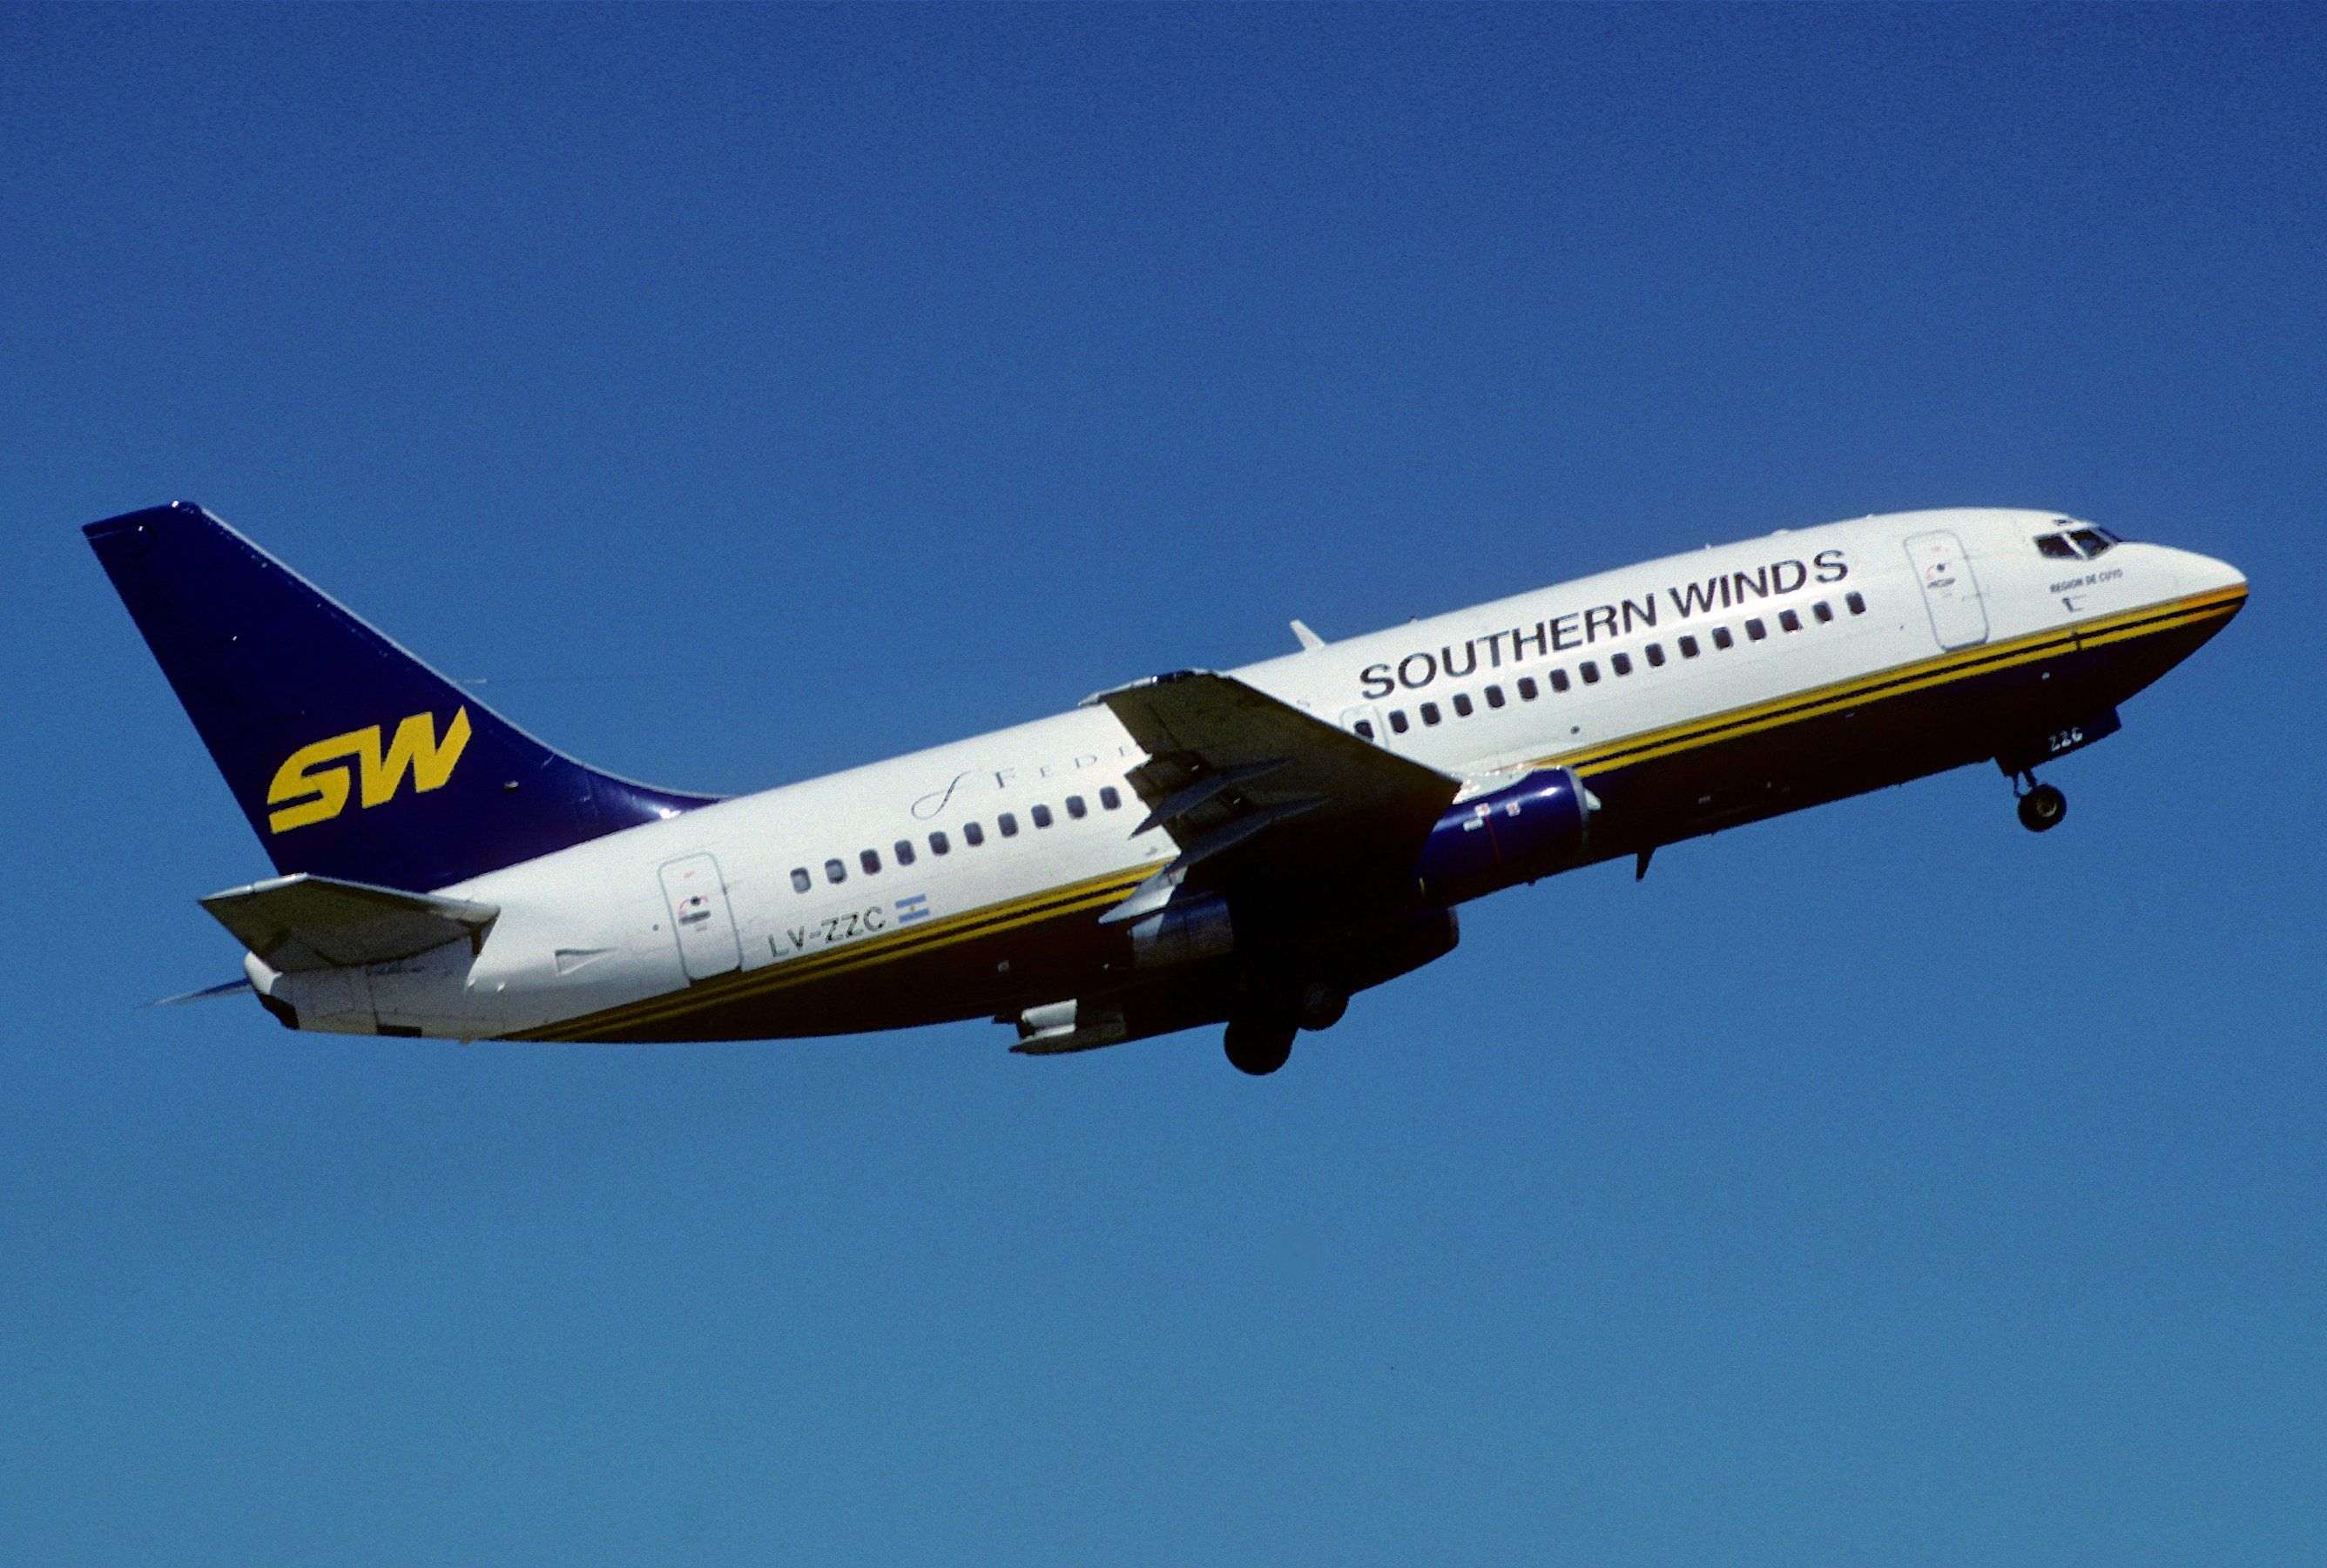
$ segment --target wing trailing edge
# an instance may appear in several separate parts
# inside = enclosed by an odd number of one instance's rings
[[[1161,908],[1194,877],[1210,885],[1289,887],[1335,882],[1404,882],[1433,826],[1462,789],[1461,780],[1352,734],[1227,675],[1192,669],[1159,676],[1088,697],[1084,705],[1107,707],[1147,756],[1126,778],[1149,811],[1139,830],[1161,827],[1182,853],[1103,919],[1118,924]]]

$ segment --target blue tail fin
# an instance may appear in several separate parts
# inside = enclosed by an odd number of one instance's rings
[[[182,502],[92,523],[84,531],[276,868],[424,891],[707,803],[715,798],[659,790],[598,773],[526,736],[199,507]]]

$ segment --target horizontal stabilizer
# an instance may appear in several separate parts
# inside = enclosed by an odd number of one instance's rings
[[[479,946],[500,912],[497,906],[302,873],[213,893],[199,902],[249,949],[276,970],[292,972],[371,965],[408,957],[460,938]]]
[[[149,1008],[178,1005],[192,1002],[210,1000],[230,995],[252,993],[254,988],[247,977],[230,981],[160,999],[143,1004]]]

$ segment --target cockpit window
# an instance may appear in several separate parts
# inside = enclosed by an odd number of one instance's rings
[[[2034,542],[2041,554],[2048,557],[2065,559],[2088,559],[2097,557],[2122,541],[2106,529],[2084,525],[2068,527],[2064,518],[2062,531],[2034,537]]]

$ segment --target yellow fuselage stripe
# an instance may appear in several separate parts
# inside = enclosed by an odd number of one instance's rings
[[[2058,656],[2076,649],[2157,633],[2230,613],[2245,600],[2248,591],[2238,586],[1995,643],[1979,645],[1859,677],[1534,760],[1530,766],[1567,766],[1586,776],[1814,718],[1876,699],[1886,699]]]
[[[2231,613],[2246,600],[2247,589],[2235,587],[1961,650],[1536,760],[1526,766],[1566,766],[1586,777],[1796,723],[1872,700],[1884,700],[2094,646],[2151,635]],[[661,1022],[706,1008],[774,993],[1113,903],[1157,869],[1152,862],[1039,891],[816,955],[775,963],[578,1018],[516,1032],[506,1038],[574,1040]]]
[[[724,975],[592,1015],[517,1032],[508,1038],[578,1040],[596,1033],[659,1022],[707,1007],[768,994],[911,955],[919,956],[1041,921],[1113,904],[1154,872],[1154,864],[1141,864],[1034,892],[869,938],[810,957],[773,963],[731,976]]]

